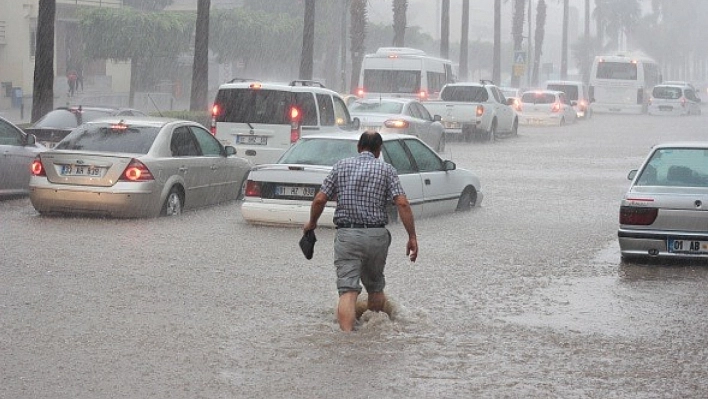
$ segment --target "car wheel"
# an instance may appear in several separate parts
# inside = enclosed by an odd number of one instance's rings
[[[487,141],[494,141],[496,138],[496,126],[497,124],[495,119],[491,124],[490,129],[487,133],[487,138],[486,136]]]
[[[179,187],[172,187],[166,199],[162,209],[161,216],[177,216],[181,214],[184,202],[183,196],[178,188]]]
[[[464,128],[462,131],[463,140],[466,142],[471,142],[474,136],[474,131],[470,128]]]
[[[511,135],[512,136],[518,136],[518,126],[519,124],[518,119],[514,119],[512,126]]]
[[[476,190],[472,187],[466,187],[462,193],[459,199],[457,204],[456,211],[469,211],[475,206],[477,198],[477,194]]]
[[[559,126],[561,126],[565,125],[565,119],[563,118],[561,118],[559,122]]]

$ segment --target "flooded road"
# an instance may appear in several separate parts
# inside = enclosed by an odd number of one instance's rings
[[[393,238],[387,269],[387,292],[394,306],[393,317],[366,312],[356,333],[341,334],[335,319],[336,290],[332,258],[333,230],[319,229],[314,259],[307,262],[297,248],[300,229],[245,225],[237,202],[195,211],[174,219],[114,220],[38,216],[27,198],[0,201],[2,249],[0,256],[0,398],[434,398],[695,398],[708,396],[707,264],[623,264],[620,259],[616,235],[620,197],[628,186],[627,173],[640,165],[653,143],[677,140],[706,140],[708,116],[680,118],[598,115],[591,120],[560,128],[521,128],[518,136],[489,143],[448,143],[445,156],[480,176],[485,197],[483,206],[470,212],[416,221],[420,247],[418,262],[410,264],[405,254],[405,232],[401,225],[389,225]]]

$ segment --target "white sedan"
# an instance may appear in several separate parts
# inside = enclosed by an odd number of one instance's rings
[[[577,121],[577,113],[568,99],[564,92],[551,90],[534,90],[525,92],[521,95],[520,108],[518,111],[519,123],[525,125],[553,125],[560,126]]]
[[[247,222],[258,224],[303,225],[309,218],[311,202],[325,178],[338,160],[357,155],[357,143],[361,134],[348,134],[309,135],[302,138],[287,151],[276,164],[257,165],[251,170],[246,181],[245,196],[241,208],[242,215]],[[431,148],[415,136],[391,133],[382,136],[384,141],[381,157],[396,168],[415,217],[420,218],[449,212],[469,210],[480,205],[483,199],[480,181],[471,171],[459,168],[451,160],[444,160]],[[329,201],[320,220],[320,225],[334,227],[333,220],[336,201]],[[391,203],[389,220],[393,221],[397,219],[395,208]]]
[[[348,106],[352,118],[357,117],[360,121],[360,131],[372,130],[384,134],[392,133],[407,134],[418,137],[438,152],[444,151],[445,143],[444,127],[438,115],[432,116],[425,106],[415,99],[405,98],[379,98],[375,99],[359,99]]]

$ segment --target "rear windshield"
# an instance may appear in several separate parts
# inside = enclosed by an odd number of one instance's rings
[[[277,163],[284,164],[303,164],[331,166],[341,159],[355,156],[358,154],[356,141],[349,140],[327,139],[309,139],[305,138],[300,140],[285,153]]]
[[[578,100],[579,96],[578,95],[578,86],[573,85],[553,84],[548,84],[546,89],[557,91],[561,91],[565,93],[569,100]]]
[[[484,102],[488,100],[488,94],[486,88],[475,86],[446,86],[441,94],[441,100],[446,101],[473,102]]]
[[[126,153],[137,154],[146,154],[150,149],[160,130],[160,127],[132,126],[113,126],[106,124],[91,124],[86,127],[81,127],[74,130],[56,145],[55,149]]]
[[[384,70],[368,69],[364,71],[364,88],[367,92],[376,93],[386,93],[415,94],[421,90],[421,72],[414,70]]]
[[[296,107],[301,123],[305,126],[316,126],[318,122],[317,104],[313,94],[309,92],[299,92],[293,93],[289,91],[260,89],[223,89],[218,91],[214,106],[221,107],[220,112],[216,117],[216,122],[247,123],[285,125],[290,125],[292,108]]]
[[[708,187],[708,150],[704,149],[676,148],[667,148],[655,151],[652,155],[647,165],[642,171],[637,181],[636,185],[641,186],[670,186],[693,187]]]
[[[555,103],[556,99],[555,95],[548,93],[538,93],[532,92],[534,93],[524,93],[522,96],[522,103],[541,104],[550,104]]]
[[[104,117],[111,116],[112,111],[86,110],[79,111],[77,110],[57,109],[49,112],[43,117],[35,123],[34,127],[51,128],[74,128],[79,125],[79,115],[81,119],[81,123],[90,121]]]
[[[375,102],[355,102],[349,106],[352,113],[372,113],[395,114],[401,114],[404,105],[400,103],[377,101]]]
[[[652,95],[654,98],[661,99],[677,99],[681,98],[682,94],[682,89],[677,87],[657,86],[653,90]]]
[[[630,80],[637,80],[637,64],[629,62],[601,62],[597,64],[597,69],[596,78],[603,79]]]

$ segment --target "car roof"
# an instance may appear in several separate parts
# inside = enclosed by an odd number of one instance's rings
[[[226,89],[250,89],[257,85],[259,89],[299,92],[311,92],[333,94],[340,96],[336,91],[327,88],[319,82],[311,80],[296,80],[289,82],[265,82],[253,79],[235,79],[230,82],[219,85],[219,90]]]
[[[139,116],[111,116],[109,117],[103,117],[84,123],[87,124],[104,124],[109,123],[113,124],[124,123],[129,125],[144,126],[161,127],[169,123],[176,122],[182,122],[188,124],[193,124],[198,125],[197,122],[164,117],[153,117],[149,116],[145,117]]]
[[[375,98],[359,99],[354,102],[359,103],[373,103],[380,102],[399,103],[404,104],[412,102],[420,102],[416,99],[412,98],[389,97],[384,97],[378,98],[379,97]]]
[[[555,90],[541,89],[537,89],[535,90],[528,90],[522,93],[522,95],[525,94],[529,93],[548,94],[556,94],[554,95],[560,94],[564,94],[564,92],[562,91]]]
[[[562,80],[548,80],[545,85],[552,84],[571,85],[584,85],[584,83],[580,81]]]
[[[302,137],[302,140],[313,139],[333,139],[353,141],[358,141],[362,133],[362,132],[351,133],[347,132],[348,133],[331,133],[309,134]],[[381,135],[384,142],[410,138],[417,138],[416,136],[404,134],[396,133],[386,133]]]
[[[704,149],[708,149],[708,141],[685,141],[681,142],[669,142],[657,144],[652,147],[653,149],[676,148],[691,148]]]

